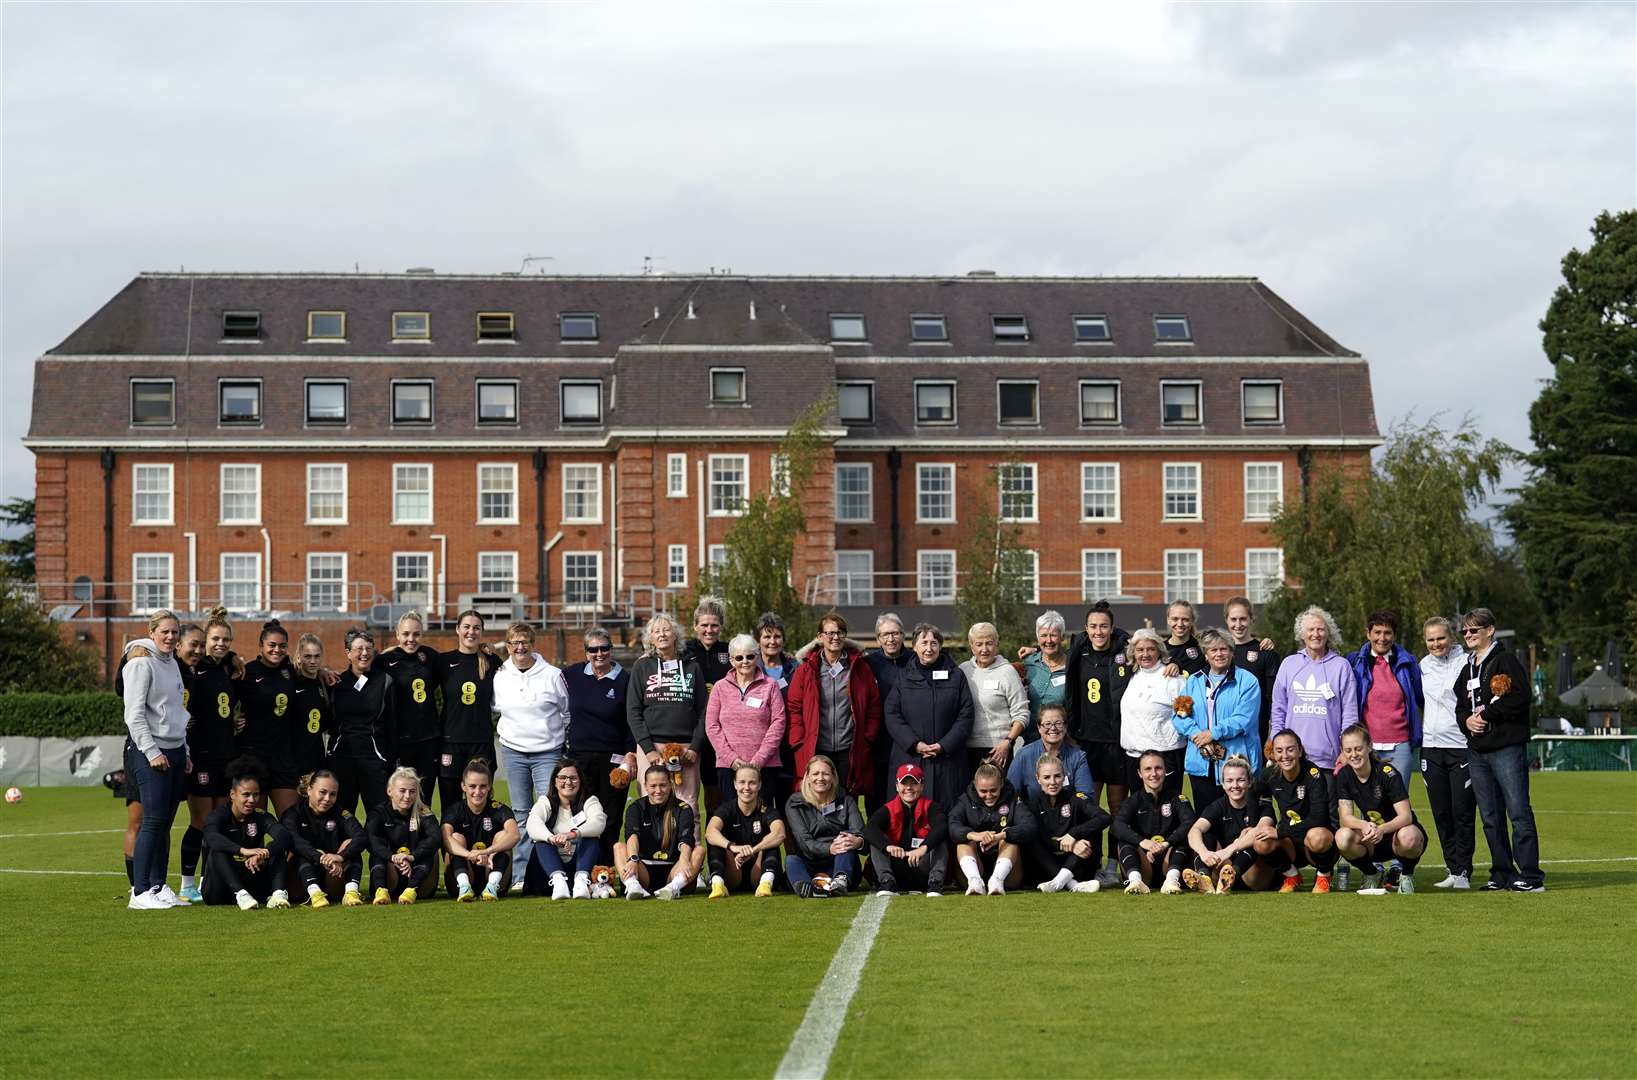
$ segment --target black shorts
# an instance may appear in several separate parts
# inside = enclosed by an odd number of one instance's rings
[[[1086,756],[1089,770],[1094,783],[1129,787],[1125,753],[1117,742],[1105,741],[1088,741],[1080,745]],[[1091,796],[1089,791],[1084,795]]]
[[[283,789],[296,790],[302,773],[298,765],[293,762],[285,761],[268,766],[268,786],[269,790]]]
[[[447,741],[442,745],[438,762],[438,775],[443,778],[453,780],[460,780],[465,767],[471,760],[479,758],[485,760],[493,771],[497,765],[496,751],[493,742],[459,742]]]
[[[215,798],[225,798],[229,793],[226,777],[225,762],[214,760],[206,761],[194,760],[194,772],[188,774],[186,778],[186,794],[190,797]]]

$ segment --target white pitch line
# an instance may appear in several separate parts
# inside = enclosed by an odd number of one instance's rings
[[[123,871],[54,870],[39,869],[0,868],[0,873],[34,875],[61,875],[84,876],[125,876]]]
[[[1540,861],[1540,865],[1568,865],[1637,862],[1637,856],[1588,859],[1549,859]],[[1447,865],[1439,862],[1419,862],[1418,866],[1439,866],[1448,869]],[[1475,854],[1474,862],[1482,862]]]
[[[122,833],[127,830],[120,828],[112,828],[110,829],[80,830],[74,831],[46,832],[0,834],[0,840],[37,837],[54,837]]]
[[[864,900],[846,936],[838,948],[774,1076],[774,1080],[823,1080],[829,1060],[878,932],[890,897],[871,896]]]

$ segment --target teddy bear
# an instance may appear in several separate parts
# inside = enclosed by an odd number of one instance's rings
[[[684,748],[682,744],[671,742],[658,748],[657,759],[667,770],[673,786],[681,786],[684,763]]]
[[[618,790],[625,790],[629,786],[631,779],[630,773],[622,767],[616,767],[609,772],[609,782],[612,787]]]
[[[590,875],[590,898],[595,899],[608,899],[613,898],[618,895],[619,880],[614,868],[606,865],[593,866]]]

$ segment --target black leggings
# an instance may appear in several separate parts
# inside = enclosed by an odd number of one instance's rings
[[[916,867],[904,860],[889,856],[885,849],[871,846],[870,861],[875,868],[878,882],[882,889],[893,891],[908,889],[920,891],[940,891],[945,883],[948,858],[948,845],[939,845],[929,851]]]
[[[433,801],[440,765],[443,744],[440,738],[400,744],[397,753],[397,765],[413,768],[419,776],[422,802],[430,807]]]
[[[448,896],[455,897],[458,893],[457,875],[466,874],[475,891],[480,891],[486,886],[488,871],[472,867],[466,858],[448,855],[444,877]],[[512,856],[509,851],[498,855],[494,858],[493,872],[500,874],[500,886],[502,890],[509,888],[511,880]]]
[[[376,860],[372,855],[370,870],[370,882],[369,887],[372,893],[377,889],[386,888],[391,896],[395,898],[400,895],[404,888],[410,887],[421,893],[434,868],[431,863],[414,863],[407,878],[399,874],[389,860]]]
[[[308,860],[299,856],[294,857],[296,873],[305,888],[316,885],[329,894],[338,890],[334,883],[338,881],[343,886],[349,882],[360,882],[362,878],[362,852],[343,856],[343,867],[339,879],[332,877],[327,869],[320,863]]]
[[[1180,873],[1188,864],[1190,853],[1173,846],[1167,850],[1163,858],[1154,861],[1146,881],[1151,887],[1162,883],[1167,872],[1174,869]],[[1131,872],[1142,872],[1141,851],[1136,845],[1120,844],[1118,850],[1122,876],[1127,878]]]
[[[1037,884],[1051,880],[1062,870],[1069,870],[1075,881],[1085,881],[1095,877],[1100,868],[1101,836],[1091,840],[1092,852],[1086,859],[1072,853],[1064,853],[1050,845],[1053,838],[1044,838],[1022,846],[1022,852],[1027,883]]]
[[[1469,749],[1422,748],[1421,767],[1436,829],[1449,873],[1471,875],[1475,844],[1476,801],[1468,770]]]
[[[253,873],[247,870],[243,862],[225,852],[213,850],[209,852],[201,885],[201,892],[207,905],[224,905],[236,903],[236,895],[242,888],[259,902],[265,902],[274,891],[285,889],[288,862],[287,853],[276,848],[270,848],[270,856],[259,871]]]
[[[765,872],[777,873],[780,862],[778,848],[764,850],[749,863],[729,874],[728,865],[729,861],[727,849],[707,843],[707,860],[711,876],[721,876],[730,887],[739,881],[754,882]]]
[[[337,774],[339,790],[338,810],[357,813],[358,801],[362,800],[367,816],[373,816],[386,802],[386,786],[390,770],[386,763],[370,749],[352,753],[345,746],[332,759],[331,767]]]

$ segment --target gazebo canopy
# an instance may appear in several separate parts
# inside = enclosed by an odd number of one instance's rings
[[[1559,700],[1568,705],[1582,705],[1594,709],[1611,709],[1637,699],[1637,694],[1621,685],[1599,665],[1585,680],[1562,694]]]

